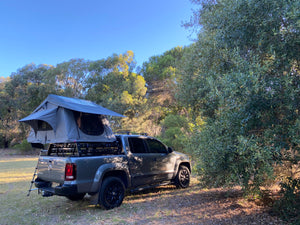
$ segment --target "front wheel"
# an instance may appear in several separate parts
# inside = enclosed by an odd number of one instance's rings
[[[185,166],[181,165],[179,168],[178,172],[175,179],[175,184],[177,188],[187,188],[189,186],[190,182],[190,173],[189,169]]]
[[[116,177],[109,177],[105,179],[104,180],[100,189],[99,198],[100,204],[106,209],[111,209],[120,206],[124,198],[125,192],[125,188],[124,184],[121,179],[120,179]]]

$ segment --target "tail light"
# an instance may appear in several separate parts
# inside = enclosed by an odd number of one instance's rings
[[[71,181],[76,179],[76,165],[72,163],[67,163],[65,167],[65,180],[67,181]]]

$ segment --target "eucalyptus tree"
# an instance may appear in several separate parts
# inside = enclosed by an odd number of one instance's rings
[[[9,79],[1,84],[1,102],[0,100],[1,108],[1,129],[0,134],[5,143],[6,147],[8,142],[16,143],[22,140],[26,135],[26,128],[22,124],[18,123],[19,119],[30,114],[34,108],[38,106],[47,96],[49,94],[55,92],[55,86],[51,77],[48,76],[48,71],[52,69],[52,66],[46,65],[41,65],[29,64],[19,69],[17,72],[11,74]]]
[[[56,89],[64,95],[66,96],[75,97],[79,97],[83,98],[86,94],[86,82],[89,76],[89,69],[90,61],[82,59],[72,59],[68,61],[59,64],[58,63],[56,67],[51,70],[52,77],[54,76],[55,77]]]
[[[118,112],[124,114],[130,118],[136,117],[146,102],[146,98],[145,97],[147,88],[146,87],[144,78],[140,75],[132,71],[135,69],[134,53],[131,51],[127,51],[126,53],[117,55],[116,53],[105,59],[98,60],[91,63],[89,68],[90,76],[87,82],[87,93],[86,98],[95,102],[103,106]]]

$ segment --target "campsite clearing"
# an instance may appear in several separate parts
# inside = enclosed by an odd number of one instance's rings
[[[0,149],[0,224],[100,224],[161,224],[165,223],[180,224],[286,224],[277,218],[271,216],[267,213],[267,209],[245,200],[242,196],[238,187],[231,190],[227,189],[202,189],[198,186],[196,177],[192,177],[191,187],[183,190],[177,190],[172,186],[162,187],[130,194],[125,198],[123,204],[119,207],[112,210],[105,210],[89,205],[89,199],[88,195],[83,201],[74,202],[70,201],[63,197],[59,197],[43,198],[35,192],[31,193],[30,197],[26,196],[37,160],[37,157],[15,156],[2,155]]]

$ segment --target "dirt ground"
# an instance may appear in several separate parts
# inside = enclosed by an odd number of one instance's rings
[[[269,214],[269,208],[261,205],[254,201],[250,201],[244,198],[240,187],[236,187],[231,189],[216,188],[212,189],[202,189],[199,187],[197,177],[193,176],[190,187],[186,189],[176,189],[172,186],[160,187],[127,194],[121,207],[110,210],[95,210],[88,205],[89,197],[85,197],[83,203],[76,203],[63,199],[59,199],[52,206],[59,209],[68,208],[75,210],[86,211],[90,216],[89,224],[170,224],[174,225],[195,224],[277,224],[287,224],[274,215]],[[75,221],[69,221],[75,224],[85,224],[87,217],[78,213]],[[1,149],[0,154],[0,158],[4,157],[16,157],[11,151],[5,152]],[[57,217],[56,210],[53,213],[49,212],[48,218],[53,220]],[[63,224],[68,224],[68,218],[64,218],[67,220],[59,221]],[[60,205],[54,206],[56,204]]]
[[[125,201],[132,205],[136,201],[144,201],[143,207],[143,212],[139,212],[128,221],[137,224],[183,224],[277,224],[287,224],[275,216],[271,216],[268,212],[269,208],[259,205],[253,201],[246,200],[242,195],[241,189],[238,187],[231,189],[200,189],[194,177],[191,188],[180,190],[172,189],[171,186],[166,188],[159,188],[157,195],[151,195],[147,196],[147,193],[153,193],[153,190],[147,190],[144,197],[137,195],[137,197],[134,195],[128,196]],[[156,212],[156,220],[153,221],[153,216],[145,219],[140,220],[140,213],[150,214],[151,210]],[[148,197],[151,201],[147,201]]]

